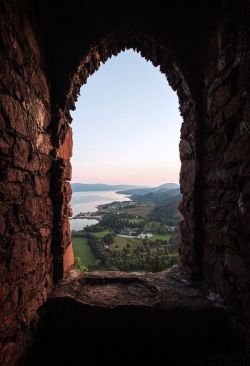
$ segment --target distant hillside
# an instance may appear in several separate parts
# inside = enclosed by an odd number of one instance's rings
[[[175,196],[171,196],[167,198],[162,200],[160,204],[159,200],[153,211],[151,215],[151,219],[162,223],[163,224],[167,224],[173,226],[177,226],[182,217],[178,209],[181,199],[181,195],[177,195]]]
[[[177,200],[181,198],[181,195],[179,187],[178,188],[170,189],[162,189],[157,191],[151,192],[144,194],[135,194],[131,196],[132,201],[154,203],[152,204],[158,205],[168,203],[174,201],[172,200]]]
[[[112,185],[97,183],[99,184],[93,184],[77,183],[73,183],[71,184],[72,188],[72,191],[75,192],[81,192],[100,191],[114,191],[130,189],[135,189],[141,188],[141,186],[129,185],[122,185],[124,184],[118,185]]]
[[[131,197],[132,200],[138,202],[144,202],[154,204],[155,208],[151,214],[151,219],[163,223],[161,224],[166,224],[176,226],[181,219],[181,215],[178,210],[178,207],[181,200],[181,195],[179,186],[175,184],[175,188],[171,188],[171,185],[163,185],[161,188],[155,191],[144,194],[133,194]]]
[[[164,192],[175,189],[179,190],[179,185],[175,183],[166,183],[156,187],[149,187],[139,188],[127,189],[122,191],[118,191],[117,193],[129,195],[143,195],[154,192]]]

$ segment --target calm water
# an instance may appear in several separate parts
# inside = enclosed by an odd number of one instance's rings
[[[97,206],[103,204],[110,203],[114,201],[128,201],[131,199],[127,196],[120,194],[115,193],[117,192],[111,191],[102,191],[96,192],[74,192],[72,195],[71,205],[73,210],[73,216],[80,212],[87,212],[91,211],[92,212],[97,211]],[[89,225],[97,224],[97,220],[78,219],[70,220],[71,224],[71,230],[80,230]]]

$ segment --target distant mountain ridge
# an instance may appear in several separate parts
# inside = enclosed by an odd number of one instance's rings
[[[180,189],[179,186],[179,184],[175,183],[166,183],[156,187],[150,187],[136,188],[128,189],[116,192],[120,194],[133,195],[139,196],[140,195],[145,195],[149,193],[162,192],[166,192],[172,190],[176,190]]]
[[[163,190],[159,190],[152,192],[147,193],[142,195],[143,194],[135,194],[130,197],[133,201],[142,202],[147,202],[152,203],[158,205],[160,204],[172,202],[173,200],[177,200],[178,201],[180,199],[181,195],[179,188],[172,188],[174,189]]]
[[[181,218],[181,215],[178,209],[179,204],[181,200],[180,185],[173,183],[168,183],[157,187],[149,189],[143,189],[137,189],[125,191],[127,192],[131,191],[136,192],[129,197],[135,202],[140,203],[147,203],[155,205],[153,212],[151,214],[151,219],[159,222],[173,226],[177,226]]]
[[[81,192],[100,191],[114,191],[130,189],[138,189],[143,187],[144,186],[132,185],[127,185],[123,184],[117,185],[111,185],[99,183],[95,184],[81,183],[72,183],[71,185],[73,193],[74,192]]]

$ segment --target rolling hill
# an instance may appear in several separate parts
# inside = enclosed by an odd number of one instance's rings
[[[111,185],[99,183],[95,184],[79,183],[73,183],[71,184],[72,188],[72,191],[75,192],[81,192],[100,191],[114,191],[130,189],[137,189],[142,188],[142,186],[130,185],[120,184],[122,185]]]
[[[158,192],[166,192],[175,189],[175,190],[179,190],[179,185],[175,183],[166,183],[156,187],[144,187],[125,189],[126,190],[118,191],[117,193],[129,195],[137,195],[135,196],[144,195],[149,193]]]

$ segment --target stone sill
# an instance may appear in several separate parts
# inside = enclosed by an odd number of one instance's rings
[[[58,300],[61,298],[70,298],[87,305],[108,308],[114,308],[122,306],[138,306],[156,308],[166,308],[170,309],[175,307],[192,310],[206,310],[214,307],[223,309],[223,306],[217,301],[208,299],[200,289],[193,287],[187,275],[180,266],[175,265],[168,270],[156,273],[141,273],[137,272],[131,273],[114,271],[92,272],[79,273],[78,271],[72,270],[68,277],[59,283],[54,291],[50,296],[50,300]]]

